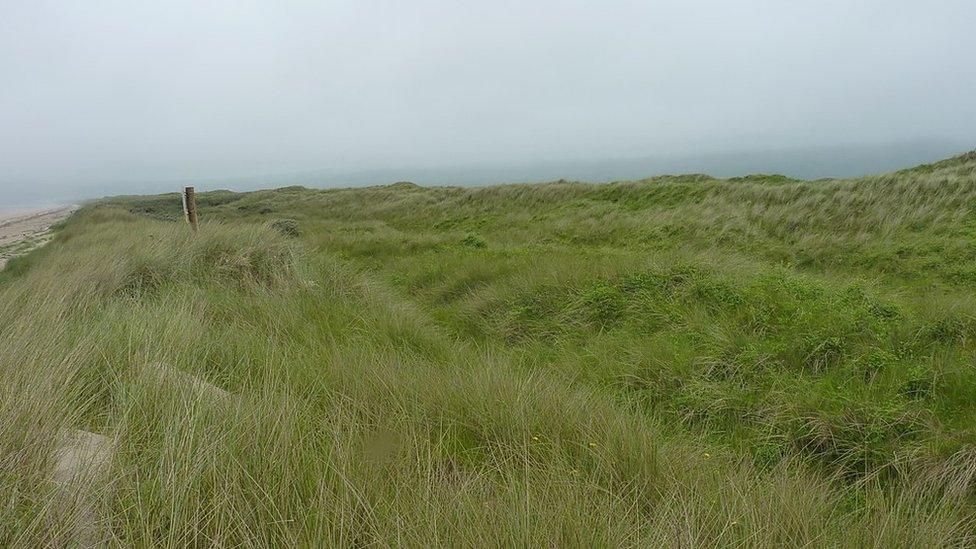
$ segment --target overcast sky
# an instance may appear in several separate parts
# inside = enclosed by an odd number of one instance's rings
[[[976,22],[972,0],[761,0],[573,1],[559,0],[261,1],[84,1],[0,0],[0,187],[29,184],[57,188],[101,181],[236,176],[329,169],[357,170],[396,167],[621,158],[651,155],[939,139],[976,144]]]

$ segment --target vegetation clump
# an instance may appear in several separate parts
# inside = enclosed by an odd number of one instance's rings
[[[485,248],[487,245],[486,241],[479,235],[474,233],[468,233],[465,237],[461,239],[461,244],[468,247],[475,248]]]
[[[291,219],[277,219],[271,221],[268,223],[269,227],[275,230],[285,236],[296,237],[301,235],[298,221]]]

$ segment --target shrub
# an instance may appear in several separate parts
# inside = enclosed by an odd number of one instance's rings
[[[487,245],[486,241],[479,235],[474,233],[468,233],[461,241],[461,245],[468,247],[477,248],[485,248]]]
[[[286,236],[300,236],[301,233],[298,221],[291,219],[276,219],[278,220],[273,220],[268,223],[269,227]]]

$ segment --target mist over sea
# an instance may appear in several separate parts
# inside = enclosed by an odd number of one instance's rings
[[[973,142],[935,140],[869,145],[795,148],[776,150],[671,155],[659,154],[644,157],[590,160],[572,159],[513,162],[489,162],[474,164],[315,169],[285,173],[206,175],[199,177],[173,177],[169,174],[148,174],[144,177],[110,181],[7,182],[7,203],[0,203],[0,213],[39,209],[81,202],[106,196],[176,192],[186,185],[196,186],[199,191],[222,189],[244,191],[293,185],[316,188],[358,187],[408,181],[421,185],[479,186],[492,184],[541,182],[561,179],[597,182],[640,179],[667,174],[701,173],[723,178],[754,174],[781,174],[800,179],[845,178],[888,172],[942,159],[976,148],[975,138]]]

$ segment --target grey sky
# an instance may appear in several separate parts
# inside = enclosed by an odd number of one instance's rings
[[[360,170],[398,167],[639,157],[649,155],[937,139],[976,144],[976,18],[971,0],[856,0],[480,1],[134,1],[0,0],[0,187],[28,184],[61,188],[115,180],[227,177],[320,170]]]

